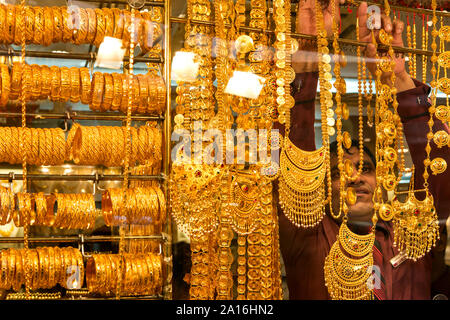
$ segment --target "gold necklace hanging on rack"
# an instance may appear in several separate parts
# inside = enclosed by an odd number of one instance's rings
[[[241,174],[237,172],[235,173],[231,173],[231,181],[229,195],[229,200],[231,204],[231,220],[230,222],[233,229],[238,235],[247,235],[253,232],[259,223],[259,218],[261,207],[261,205],[259,201],[260,191],[258,187],[258,174],[254,177],[251,176],[252,173],[246,174]]]
[[[293,79],[290,75],[291,71],[290,63],[291,47],[290,38],[286,35],[290,30],[290,26],[284,17],[289,16],[290,6],[281,1],[278,5],[274,2],[275,8],[276,33],[277,41],[275,45],[277,49],[276,57],[282,57],[276,60],[277,72],[277,99],[279,118],[280,123],[285,124],[285,134],[280,159],[279,192],[279,201],[285,215],[293,224],[299,227],[313,227],[321,221],[325,213],[324,205],[325,201],[325,176],[327,172],[327,165],[326,158],[328,141],[325,137],[323,145],[320,149],[313,151],[305,151],[295,146],[289,138],[290,128],[290,110],[295,104],[289,90],[289,85]],[[325,50],[325,45],[319,50]],[[318,40],[318,46],[322,43]],[[328,137],[326,132],[323,136]],[[326,41],[325,37],[320,38]],[[331,89],[331,84],[328,89]]]
[[[406,254],[406,258],[411,259],[415,261],[429,252],[439,238],[439,226],[438,219],[434,203],[433,196],[426,190],[422,190],[426,193],[425,200],[418,200],[415,195],[414,184],[414,167],[412,173],[410,186],[407,197],[406,202],[401,202],[395,197],[393,201],[393,206],[395,210],[395,216],[393,220],[394,234],[394,245],[397,246],[398,250]]]

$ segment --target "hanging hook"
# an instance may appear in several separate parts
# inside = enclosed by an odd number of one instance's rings
[[[67,132],[68,130],[68,122],[71,118],[70,114],[67,110],[66,113],[66,118],[64,120],[64,130],[62,131]]]
[[[96,59],[96,53],[94,52],[90,52],[90,71],[91,77],[93,76],[94,72],[94,63]]]

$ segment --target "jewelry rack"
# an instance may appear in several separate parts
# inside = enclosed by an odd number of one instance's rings
[[[400,53],[412,53],[418,55],[432,56],[433,52],[428,50],[424,50],[412,48],[400,47],[396,46],[392,46],[394,51]],[[269,29],[264,29],[246,26],[241,26],[240,28],[242,31],[268,34],[274,34],[274,31]],[[364,42],[360,42],[353,40],[349,39],[339,38],[338,42],[343,45],[347,45],[365,47],[368,45]],[[315,41],[315,37],[307,34],[295,33],[285,33],[293,38],[300,39],[310,40]],[[197,20],[190,20],[190,23],[194,24],[198,24],[208,26],[215,26],[214,22],[209,22]],[[170,22],[177,23],[187,23],[187,18],[170,17]],[[380,44],[378,48],[384,49],[388,49],[388,47]],[[225,25],[225,27],[229,28],[229,25]],[[440,51],[435,54],[439,55]]]
[[[132,114],[131,121],[151,121],[160,122],[163,131],[162,158],[161,174],[146,175],[128,174],[126,180],[149,181],[158,181],[168,204],[168,195],[167,176],[169,172],[170,150],[170,126],[171,97],[170,69],[170,24],[168,19],[170,15],[170,1],[146,1],[145,6],[159,7],[164,9],[163,23],[164,41],[162,50],[164,57],[144,56],[140,54],[131,57],[126,55],[123,59],[123,70],[126,71],[128,62],[154,64],[159,64],[160,76],[164,79],[167,99],[165,113],[158,115]],[[163,258],[162,271],[163,275],[162,284],[162,294],[137,296],[120,296],[121,299],[171,299],[172,291],[172,249],[171,220],[167,205],[165,214],[166,220],[161,233],[145,236],[133,235],[87,236],[83,234],[76,236],[36,237],[27,237],[27,241],[31,242],[66,243],[78,243],[85,258],[83,243],[110,242],[117,242],[124,239],[145,239],[156,240],[160,242],[159,251]],[[122,113],[100,113],[88,111],[72,111],[63,113],[53,112],[26,113],[25,117],[36,120],[51,119],[65,120],[67,130],[67,120],[118,121],[127,121],[127,115]],[[100,181],[122,181],[126,179],[124,174],[105,175],[96,173],[87,175],[79,174],[68,175],[54,174],[26,174],[26,180],[53,181],[92,181],[95,185]],[[91,52],[92,44],[88,53],[55,52],[33,51],[26,50],[25,56],[38,58],[85,60],[93,71],[93,63],[97,58],[96,52]],[[0,49],[0,55],[8,59],[5,63],[10,63],[13,56],[20,56],[23,52],[10,47],[6,49]],[[0,174],[0,180],[8,181],[12,187],[12,181],[24,180],[24,175],[11,172],[7,174]],[[84,2],[106,4],[115,4],[124,5],[126,9],[130,9],[129,1],[125,0],[100,1],[84,0]],[[25,237],[0,237],[0,243],[24,243]],[[19,112],[0,112],[0,118],[19,118],[24,115]]]
[[[30,118],[39,119],[50,119],[73,120],[86,120],[123,121],[126,119],[126,115],[122,114],[112,115],[111,114],[86,111],[80,112],[74,111],[71,113],[68,112],[64,113],[53,113],[49,112],[33,113],[27,113],[26,117]],[[164,121],[165,117],[163,115],[159,116],[149,115],[150,116],[142,115],[133,115],[132,118],[133,121]],[[0,117],[9,118],[16,118],[21,117],[21,113],[17,112],[0,112]]]

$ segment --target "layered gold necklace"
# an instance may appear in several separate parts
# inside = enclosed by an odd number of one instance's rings
[[[280,157],[279,192],[279,201],[285,215],[293,224],[299,227],[313,227],[321,221],[325,213],[325,177],[327,173],[328,161],[328,147],[329,143],[328,130],[325,119],[328,102],[332,102],[330,90],[331,70],[329,64],[331,60],[328,52],[326,34],[323,28],[318,28],[317,42],[319,50],[319,76],[321,96],[322,128],[323,146],[315,151],[306,151],[299,148],[290,140],[290,109],[296,104],[290,93],[289,84],[294,80],[293,71],[286,61],[290,62],[290,49],[280,44],[288,37],[287,33],[290,29],[289,13],[291,9],[278,7],[276,5],[275,18],[276,25],[275,30],[278,43],[274,42],[277,49],[276,57],[282,57],[276,60],[277,90],[277,99],[279,122],[285,126],[285,134]],[[322,63],[330,68],[321,69]],[[324,23],[318,19],[318,25]]]

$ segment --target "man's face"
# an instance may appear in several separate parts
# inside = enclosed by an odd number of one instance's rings
[[[376,181],[375,166],[369,156],[364,152],[362,173],[353,181],[348,181],[345,187],[353,187],[356,193],[357,199],[355,204],[349,207],[348,215],[349,221],[370,222],[373,214],[373,202],[372,198],[376,187]],[[338,166],[338,156],[331,154],[332,197],[332,202],[333,210],[336,215],[339,211],[340,181]],[[352,147],[346,152],[344,151],[343,161],[349,159],[353,164],[353,174],[356,176],[360,163],[360,157],[358,148]]]

